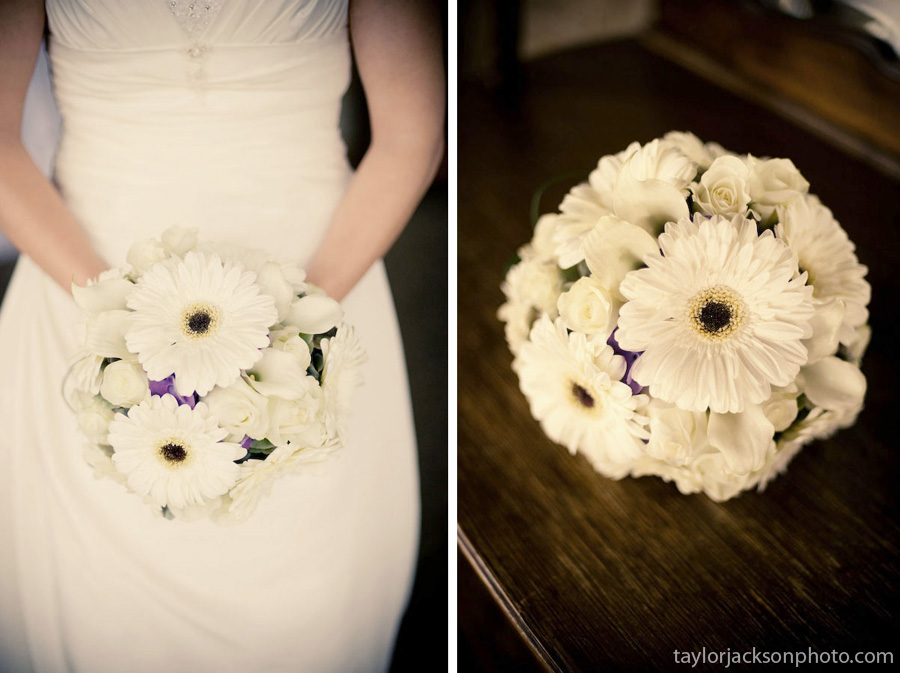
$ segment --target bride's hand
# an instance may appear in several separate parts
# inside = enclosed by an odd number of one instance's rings
[[[320,246],[307,269],[311,281],[339,300],[346,295],[376,260],[382,257],[401,232],[433,179],[443,155],[444,114],[446,97],[440,24],[434,15],[435,3],[406,0],[350,0],[350,32],[357,66],[366,96],[371,126],[371,143],[358,168]]]
[[[21,127],[24,99],[40,47],[44,24],[44,0],[12,0],[0,3],[0,120],[0,228],[18,249],[29,256],[62,287],[69,291],[73,281],[81,285],[105,269],[107,265],[93,249],[86,235],[57,192],[33,162],[21,142]]]

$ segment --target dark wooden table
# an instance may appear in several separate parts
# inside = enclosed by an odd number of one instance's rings
[[[520,97],[504,104],[476,87],[459,87],[458,496],[460,563],[459,620],[462,668],[590,671],[613,667],[674,668],[674,651],[762,651],[893,651],[898,633],[898,435],[898,264],[900,260],[900,184],[764,108],[703,80],[632,41],[566,52],[527,65]],[[581,456],[573,457],[543,436],[519,390],[496,311],[503,298],[498,286],[515,249],[531,236],[529,205],[534,191],[552,176],[592,168],[600,156],[623,149],[631,140],[647,141],[671,129],[688,130],[735,151],[791,158],[856,242],[860,260],[871,268],[873,341],[862,366],[869,383],[866,408],[855,427],[807,447],[764,494],[749,493],[720,505],[701,495],[681,496],[674,486],[653,478],[611,481],[598,476]],[[554,210],[571,181],[545,193],[542,211]]]

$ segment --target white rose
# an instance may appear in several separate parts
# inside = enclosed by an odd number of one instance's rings
[[[809,184],[789,159],[773,159],[763,160],[748,155],[748,160],[751,171],[748,185],[753,209],[760,217],[763,222],[768,222],[775,211],[776,206],[787,203],[799,196],[808,192]]]
[[[560,295],[558,301],[558,308],[560,316],[568,329],[589,334],[599,333],[608,337],[616,323],[619,305],[613,299],[610,293],[592,277],[582,277],[571,286],[568,291]]]
[[[161,236],[161,242],[166,252],[177,256],[182,257],[188,252],[196,248],[198,241],[198,229],[195,227],[184,227],[175,225],[169,228],[164,231]]]
[[[80,429],[90,441],[100,445],[108,443],[109,426],[115,415],[111,405],[99,396],[81,395],[76,405],[76,420]]]
[[[109,364],[103,371],[103,378],[100,388],[100,394],[114,406],[130,407],[145,400],[150,394],[148,377],[139,364],[124,360],[119,360]]]
[[[320,446],[325,438],[324,411],[322,403],[322,391],[317,384],[309,387],[306,395],[292,400],[275,397],[269,399],[269,426],[266,437],[274,444],[281,446],[288,442],[299,448]]]
[[[304,339],[299,336],[299,329],[295,327],[289,326],[279,330],[272,330],[270,333],[270,341],[274,349],[290,353],[296,356],[302,368],[307,369],[311,363],[311,359],[310,346]]]
[[[138,276],[142,275],[153,265],[167,258],[169,254],[158,240],[149,238],[139,240],[132,245],[127,254],[127,261],[133,268],[133,272]]]
[[[291,305],[285,322],[299,328],[300,332],[307,334],[321,334],[327,332],[338,324],[343,316],[343,309],[337,301],[323,294],[311,294],[294,300]]]
[[[694,183],[691,187],[694,197],[694,203],[698,210],[707,215],[731,215],[744,213],[750,201],[748,183],[750,172],[743,160],[733,156],[722,156],[715,160],[701,178],[699,183]]]
[[[203,398],[212,415],[216,417],[220,426],[229,431],[228,441],[239,442],[243,440],[245,435],[257,440],[265,437],[269,425],[268,404],[267,399],[254,390],[243,379],[239,379],[228,388],[216,387]]]

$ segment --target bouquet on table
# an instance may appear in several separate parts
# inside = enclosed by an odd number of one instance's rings
[[[97,473],[115,478],[167,516],[186,518],[209,516],[221,521],[246,519],[275,476],[307,463],[321,461],[341,445],[352,391],[359,383],[359,366],[365,358],[351,326],[344,324],[341,306],[305,280],[305,273],[294,265],[273,262],[261,252],[198,242],[196,230],[171,228],[158,239],[138,240],[129,251],[126,267],[109,270],[86,287],[73,286],[73,296],[86,317],[84,347],[74,361],[64,384],[65,394],[89,443],[87,457]]]
[[[499,310],[521,388],[548,437],[585,456],[598,472],[610,478],[655,475],[674,482],[682,493],[702,492],[720,502],[753,487],[763,488],[805,444],[853,424],[862,407],[867,382],[858,367],[870,337],[867,308],[871,291],[848,236],[790,160],[738,156],[688,133],[672,132],[644,145],[634,143],[621,153],[603,157],[587,182],[570,189],[557,213],[539,218],[532,241],[521,249],[502,286],[506,301]]]

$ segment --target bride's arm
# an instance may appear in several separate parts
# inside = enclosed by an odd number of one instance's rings
[[[29,256],[65,289],[69,291],[72,280],[81,284],[105,269],[106,265],[93,249],[84,231],[66,207],[61,197],[32,161],[20,140],[23,102],[40,47],[44,23],[44,0],[1,0],[0,5],[0,228],[18,249]]]
[[[359,166],[320,246],[307,269],[310,280],[338,299],[342,299],[376,260],[383,256],[403,229],[433,179],[442,158],[445,94],[440,27],[431,15],[432,3],[407,0],[350,0],[350,33],[358,69],[366,95],[371,127],[371,143]]]

